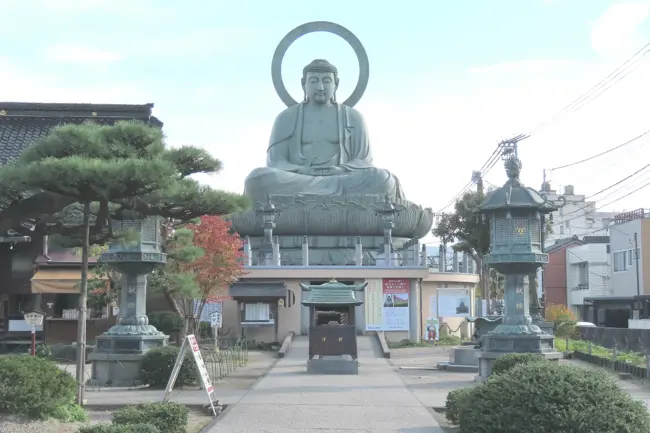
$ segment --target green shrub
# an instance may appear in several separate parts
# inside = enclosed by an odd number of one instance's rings
[[[454,424],[459,424],[459,415],[461,407],[468,403],[470,397],[475,387],[471,387],[455,389],[448,393],[446,401],[446,416],[449,421]]]
[[[175,346],[166,346],[149,350],[143,357],[141,363],[141,378],[143,383],[155,388],[164,388],[167,384],[179,353],[179,348]],[[188,353],[183,363],[175,384],[175,388],[196,384],[198,372],[194,361]]]
[[[507,374],[494,375],[472,392],[471,401],[460,407],[459,424],[461,433],[548,433],[552,432],[577,433],[610,432],[643,433],[650,432],[650,415],[643,403],[632,398],[629,393],[620,388],[616,380],[610,375],[596,370],[551,362],[535,362],[516,366]]]
[[[502,374],[510,371],[514,367],[521,364],[526,364],[536,362],[541,362],[545,360],[539,356],[529,353],[511,353],[513,354],[508,354],[496,359],[492,367],[492,374]]]
[[[81,427],[78,431],[78,433],[162,433],[160,429],[150,424],[119,425],[103,423],[90,426]]]
[[[76,382],[70,374],[59,369],[56,364],[48,360],[26,355],[15,355],[0,358],[0,412],[23,416],[33,419],[44,419],[53,417],[66,421],[74,421],[85,418],[85,412],[74,404],[76,392]]]
[[[157,403],[128,406],[113,413],[112,419],[114,425],[150,424],[156,427],[161,431],[167,433],[186,433],[186,429],[189,416],[189,410],[186,406],[172,402],[167,402],[163,403]]]
[[[184,319],[177,314],[171,311],[160,311],[148,313],[149,323],[157,329],[167,335],[173,335],[181,332],[184,326]]]
[[[52,356],[51,352],[47,346],[43,344],[39,344],[41,345],[36,346],[36,355],[40,358],[46,359],[50,359]]]

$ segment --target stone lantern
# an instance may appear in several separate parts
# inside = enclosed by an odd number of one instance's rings
[[[166,254],[161,251],[162,237],[160,219],[155,217],[149,218],[114,221],[113,225],[116,231],[133,231],[139,235],[138,240],[131,242],[115,242],[111,244],[108,251],[101,256],[101,262],[109,267],[118,271],[121,276],[121,287],[117,323],[106,332],[97,337],[97,348],[89,357],[93,364],[92,371],[92,383],[104,385],[130,385],[137,384],[140,372],[140,359],[149,349],[166,345],[169,337],[150,325],[146,312],[147,277],[157,267],[166,264]]]
[[[504,161],[508,179],[502,187],[489,193],[479,208],[482,218],[488,221],[490,232],[490,252],[483,258],[486,264],[505,275],[504,304],[505,311],[502,323],[484,337],[481,351],[479,355],[479,378],[487,378],[490,374],[494,360],[508,353],[534,353],[549,359],[559,359],[562,355],[554,349],[554,336],[546,333],[534,323],[530,315],[530,306],[529,275],[548,262],[548,254],[543,253],[542,236],[542,216],[558,209],[535,190],[524,186],[519,179],[522,162],[513,154]]]
[[[271,196],[267,196],[266,201],[257,211],[257,215],[261,217],[262,221],[262,225],[264,232],[264,240],[260,248],[258,255],[258,265],[279,265],[279,245],[277,245],[273,236],[273,231],[276,226],[276,219],[280,212],[275,206],[271,200]]]

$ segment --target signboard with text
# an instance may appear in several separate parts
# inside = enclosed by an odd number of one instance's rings
[[[365,292],[366,331],[409,331],[409,296],[411,279],[387,278],[388,279],[366,280],[368,283]]]

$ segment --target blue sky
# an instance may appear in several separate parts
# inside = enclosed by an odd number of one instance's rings
[[[191,143],[206,147],[225,162],[222,175],[206,180],[215,186],[241,192],[246,173],[263,163],[272,120],[284,107],[275,94],[270,78],[270,63],[276,45],[287,32],[301,23],[316,20],[333,21],[350,29],[362,41],[370,57],[371,77],[365,96],[357,106],[368,121],[376,164],[397,173],[409,198],[436,211],[454,195],[489,156],[498,140],[521,133],[553,114],[605,76],[650,39],[649,0],[622,3],[602,0],[404,0],[400,2],[333,0],[322,2],[287,0],[264,1],[154,0],[0,0],[0,11],[4,15],[0,57],[1,100],[114,103],[155,103],[155,114],[163,120],[170,144]],[[542,169],[560,165],[616,145],[647,127],[649,86],[646,64],[596,101],[521,144],[525,181],[539,187]],[[300,69],[313,58],[326,58],[338,66],[341,78],[339,100],[346,99],[355,85],[358,69],[353,51],[334,35],[318,33],[299,39],[287,53],[283,69],[286,85],[296,100],[300,98]],[[554,185],[575,184],[579,193],[592,193],[634,171],[634,154],[621,157],[616,168],[609,161],[554,176]],[[498,167],[487,176],[489,182],[502,183],[504,171]],[[638,198],[618,203],[623,208],[637,208]]]

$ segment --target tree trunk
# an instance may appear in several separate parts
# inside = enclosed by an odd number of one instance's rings
[[[83,227],[84,233],[82,249],[81,283],[80,288],[78,326],[77,361],[76,369],[77,391],[77,404],[83,405],[85,400],[85,392],[86,380],[85,375],[86,353],[86,331],[87,309],[88,273],[88,258],[90,246],[89,243],[90,234],[89,232],[90,226],[89,222],[90,218],[90,202],[84,203],[83,218]]]
[[[183,312],[178,304],[178,303],[174,298],[171,292],[171,291],[166,288],[162,289],[165,298],[171,310],[175,313],[182,317],[184,317],[184,316]]]
[[[477,268],[479,275],[479,286],[481,293],[482,297],[486,300],[487,307],[486,315],[489,315],[490,305],[489,280],[489,271],[485,265],[483,261],[483,257],[477,254],[476,259]]]

